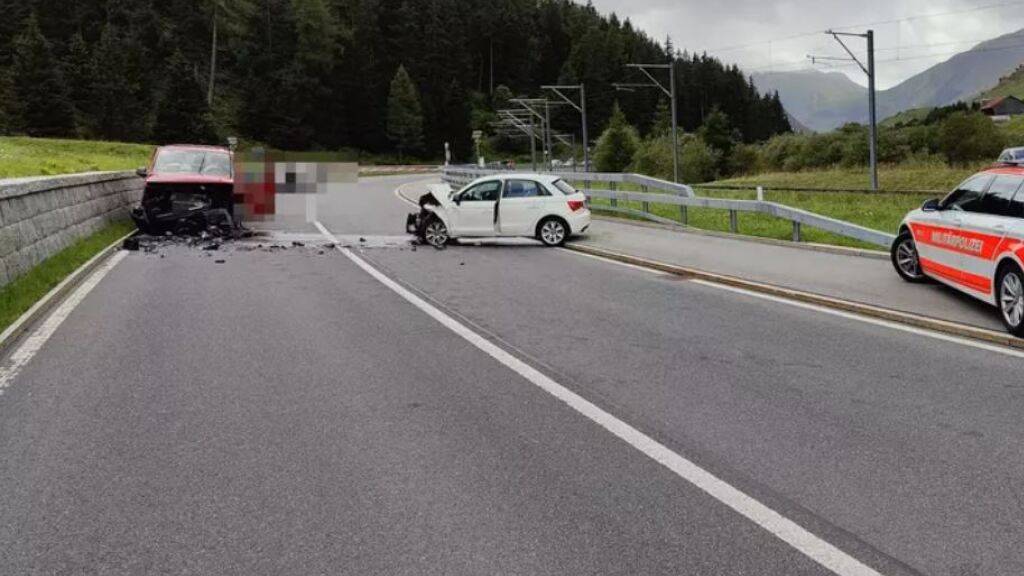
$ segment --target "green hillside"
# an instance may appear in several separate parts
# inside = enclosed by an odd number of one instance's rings
[[[982,99],[1003,97],[1012,95],[1018,98],[1024,99],[1024,67],[1019,67],[1011,74],[1001,78],[998,84],[983,93],[978,97]]]

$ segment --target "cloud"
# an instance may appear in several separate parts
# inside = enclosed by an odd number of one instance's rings
[[[992,0],[863,0],[856,2],[832,0],[722,0],[714,3],[703,0],[591,0],[602,13],[614,12],[661,42],[670,35],[678,49],[699,52],[706,51],[724,61],[737,64],[749,72],[772,70],[795,70],[812,67],[806,56],[811,54],[841,57],[846,55],[837,43],[821,32],[829,28],[861,31],[869,27],[875,30],[879,88],[887,88],[984,40],[1024,28],[1024,1]],[[866,84],[865,76],[855,65],[839,63],[832,65],[860,84]],[[860,56],[865,52],[864,41],[852,37],[848,45]]]

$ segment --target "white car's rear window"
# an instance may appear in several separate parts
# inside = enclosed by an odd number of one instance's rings
[[[577,193],[577,190],[563,180],[556,180],[553,184],[557,189],[567,196],[572,195]]]

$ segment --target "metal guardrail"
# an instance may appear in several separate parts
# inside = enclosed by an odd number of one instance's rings
[[[637,174],[603,173],[553,172],[551,174],[567,180],[584,182],[584,193],[590,198],[608,199],[611,205],[599,209],[630,214],[661,223],[687,224],[687,207],[725,210],[729,212],[730,230],[738,233],[738,212],[760,213],[790,221],[793,228],[792,240],[798,242],[802,240],[802,227],[805,226],[886,248],[892,245],[895,235],[770,201],[726,199],[697,196],[691,187]],[[449,166],[443,170],[443,180],[453,186],[462,186],[478,178],[501,173],[503,171]],[[677,221],[651,214],[649,208],[651,203],[679,206],[681,218]],[[618,206],[619,201],[640,202],[644,209],[638,210]],[[641,192],[626,191],[617,189],[622,182],[641,186]],[[608,188],[593,188],[594,183],[609,184]],[[653,189],[661,192],[647,192]]]

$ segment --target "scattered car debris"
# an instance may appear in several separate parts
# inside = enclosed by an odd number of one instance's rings
[[[222,264],[226,263],[226,260],[222,259],[218,259],[214,261],[216,262],[214,263],[218,264]]]
[[[305,245],[306,244],[300,241],[295,240],[291,243],[293,247],[304,247]]]
[[[136,236],[132,236],[125,239],[122,244],[122,249],[130,251],[138,251],[140,248],[140,244],[138,239]]]

